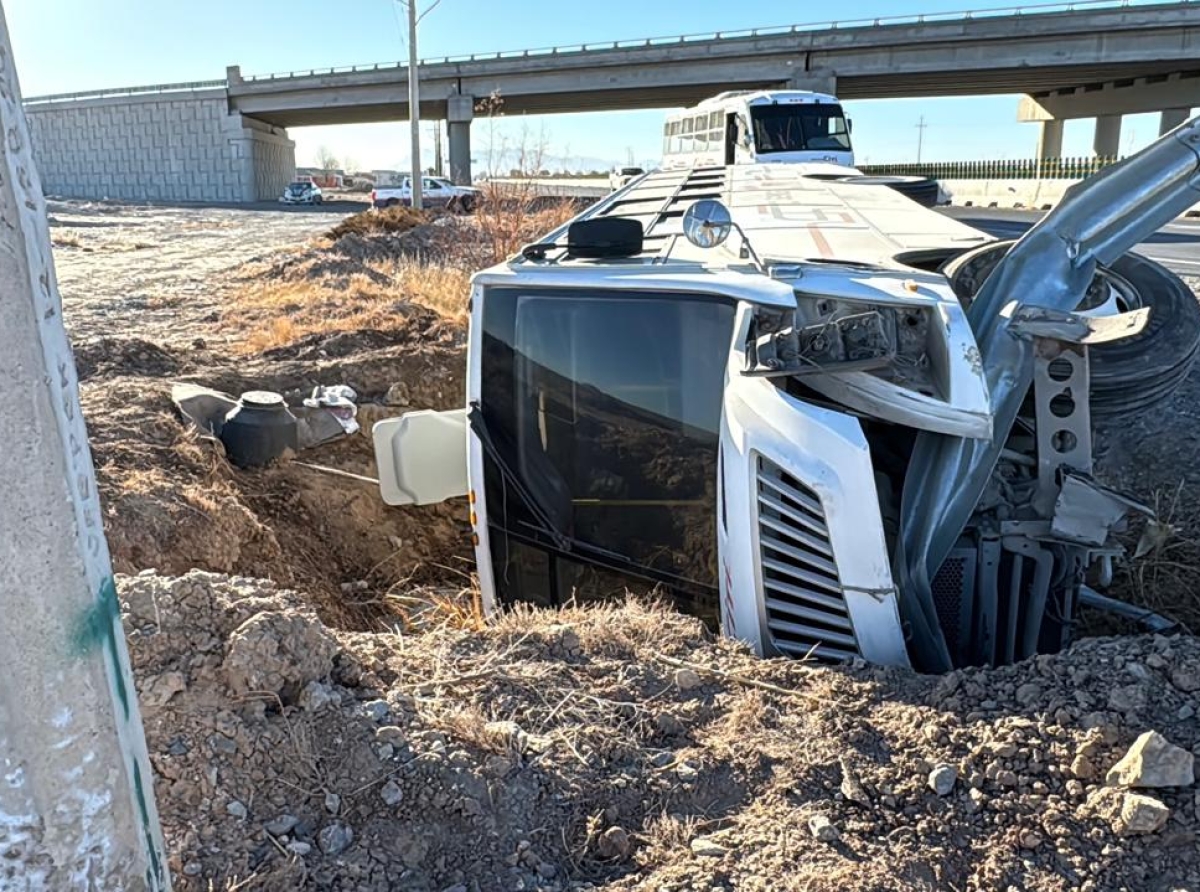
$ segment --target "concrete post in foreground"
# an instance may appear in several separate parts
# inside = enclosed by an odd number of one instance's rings
[[[127,656],[72,357],[63,325],[40,182],[32,160],[5,18],[0,10],[0,228],[0,390],[7,408],[0,415],[0,623],[4,673],[0,697],[0,888],[33,892],[92,889],[126,892],[170,889],[161,836],[152,794],[150,768]]]
[[[1173,108],[1163,110],[1160,115],[1159,137],[1165,135],[1188,121],[1191,116],[1191,108]]]
[[[1062,154],[1063,126],[1063,120],[1049,120],[1041,122],[1037,151],[1037,157],[1043,160],[1060,158]]]
[[[474,96],[456,94],[448,97],[447,106],[450,175],[453,182],[458,185],[469,185],[471,181],[471,157],[470,128],[474,113]]]
[[[1118,115],[1104,115],[1096,118],[1093,149],[1096,156],[1114,158],[1118,156],[1120,148],[1120,139],[1122,116]]]

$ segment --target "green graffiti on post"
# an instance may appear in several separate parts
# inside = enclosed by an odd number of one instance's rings
[[[114,580],[111,576],[103,581],[95,601],[79,619],[72,638],[71,649],[74,656],[81,657],[91,654],[98,648],[104,649],[111,664],[116,694],[127,722],[131,717],[131,706],[126,674],[121,663],[120,641],[117,636],[123,634],[120,622],[120,607]],[[139,761],[134,757],[132,764],[134,793],[144,833],[149,863],[145,877],[148,890],[167,889],[166,876],[154,830],[154,823],[151,819],[149,793],[144,782]]]
[[[83,656],[91,653],[100,647],[104,648],[112,664],[115,691],[120,702],[126,721],[130,718],[130,700],[125,674],[119,658],[120,653],[116,636],[121,633],[119,603],[114,580],[110,575],[102,583],[96,599],[78,620],[72,642],[72,651],[75,656]]]

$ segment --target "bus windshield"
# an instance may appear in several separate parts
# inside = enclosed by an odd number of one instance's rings
[[[807,151],[850,151],[849,133],[841,106],[828,104],[780,104],[750,106],[756,154]]]

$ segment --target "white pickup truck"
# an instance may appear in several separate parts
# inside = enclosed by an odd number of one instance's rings
[[[425,175],[422,179],[422,204],[427,207],[442,207],[469,212],[475,207],[482,195],[480,190],[470,187],[458,186],[445,178]],[[405,177],[399,187],[378,187],[371,192],[371,203],[374,208],[384,208],[399,205],[410,206],[412,202],[412,186],[410,177]]]

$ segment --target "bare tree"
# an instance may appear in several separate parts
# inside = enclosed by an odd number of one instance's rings
[[[329,148],[325,146],[320,146],[317,151],[317,166],[321,169],[323,173],[329,173],[339,168],[339,163],[337,158]]]
[[[523,120],[517,149],[517,161],[516,166],[523,176],[537,176],[543,168],[549,145],[549,135],[543,121],[536,133],[531,130],[527,122]]]
[[[504,102],[499,90],[494,90],[488,96],[476,103],[474,110],[476,114],[486,117],[486,147],[485,152],[487,173],[490,178],[494,178],[497,173],[507,146],[507,141],[503,134],[497,136],[496,129],[497,118],[502,117]]]

